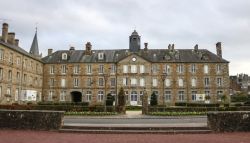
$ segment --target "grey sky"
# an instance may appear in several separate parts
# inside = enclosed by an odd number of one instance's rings
[[[2,0],[0,3],[0,19],[8,19],[10,30],[16,33],[16,37],[20,39],[20,46],[29,51],[30,46],[35,32],[35,23],[38,23],[38,33],[39,47],[44,56],[47,55],[47,48],[53,48],[54,50],[65,49],[69,49],[70,45],[78,49],[84,49],[84,45],[89,40],[92,44],[94,49],[123,49],[128,48],[128,37],[132,32],[135,27],[138,32],[142,37],[142,42],[149,42],[149,48],[167,48],[168,44],[174,43],[177,49],[186,49],[193,48],[195,44],[199,44],[199,48],[207,49],[215,53],[215,43],[219,41],[223,43],[223,57],[230,61],[230,74],[245,73],[250,74],[250,1],[248,0],[10,0],[6,1]]]

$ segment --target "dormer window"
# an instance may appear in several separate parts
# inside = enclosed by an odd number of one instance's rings
[[[104,58],[104,53],[98,53],[98,60],[103,60]]]
[[[62,60],[67,60],[67,53],[62,53]]]

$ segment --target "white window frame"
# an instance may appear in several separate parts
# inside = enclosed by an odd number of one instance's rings
[[[137,79],[135,78],[131,78],[131,86],[137,86]]]
[[[140,86],[143,87],[145,86],[145,79],[144,78],[140,78]]]
[[[105,79],[101,77],[101,78],[98,79],[98,85],[101,87],[103,87],[105,83],[104,84],[105,80],[104,82]]]
[[[123,65],[123,73],[128,73],[128,65]]]
[[[192,87],[196,87],[197,85],[197,79],[196,78],[192,78],[191,81],[191,85]]]
[[[48,101],[53,101],[53,99],[54,91],[49,90],[51,91],[49,91]]]
[[[221,64],[217,64],[216,67],[216,73],[218,74],[222,72],[222,65]]]
[[[66,74],[67,70],[67,66],[66,65],[62,65],[61,68],[61,72],[62,74]]]
[[[179,78],[178,81],[178,86],[180,87],[184,87],[184,80],[181,78]]]
[[[74,84],[73,82],[74,86],[75,87],[79,87],[79,78],[74,78]]]
[[[204,79],[204,86],[206,87],[210,85],[210,78],[206,77]]]
[[[92,65],[88,64],[87,67],[87,74],[92,74]]]
[[[92,91],[88,90],[86,93],[86,101],[89,102],[91,101],[92,97]]]
[[[0,49],[0,61],[3,61],[4,59],[4,50],[2,49]]]
[[[180,101],[184,101],[185,99],[185,92],[183,91],[178,91],[178,100]]]
[[[165,81],[165,85],[166,87],[170,87],[171,85],[171,80],[168,78],[166,78]]]
[[[110,85],[111,87],[115,87],[116,83],[116,78],[110,78]]]
[[[99,102],[103,101],[104,97],[104,92],[105,91],[101,90],[99,91],[98,92],[98,97],[97,97]]]
[[[62,60],[67,60],[67,53],[62,53]]]
[[[222,78],[218,78],[216,79],[217,83],[217,86],[221,87],[222,85]]]
[[[184,68],[183,64],[178,64],[177,67],[177,72],[180,74],[184,72]]]
[[[51,65],[50,68],[50,74],[54,74],[55,72],[54,68],[56,67],[53,65]]]
[[[204,74],[208,74],[209,73],[209,69],[208,65],[204,65]]]
[[[165,101],[171,101],[171,91],[167,90],[166,90],[164,94],[165,98]]]
[[[131,65],[131,73],[137,73],[137,65]]]
[[[103,74],[104,72],[104,65],[102,64],[100,65],[99,66],[99,74]]]
[[[66,87],[66,80],[67,79],[63,78],[61,80],[61,87]]]
[[[123,86],[128,86],[128,78],[126,77],[124,78],[123,79]]]
[[[98,53],[98,60],[104,60],[104,53],[100,52],[102,53]]]
[[[110,68],[111,72],[110,70],[111,74],[115,74],[116,72],[116,66],[117,65],[113,64],[111,66],[111,70]]]
[[[55,79],[54,78],[50,78],[50,87],[53,87],[55,84]]]
[[[171,68],[169,64],[166,64],[165,67],[165,71],[164,72],[168,74],[172,73],[171,72]]]
[[[152,81],[152,85],[153,87],[157,87],[158,85],[158,79],[157,78],[153,78]]]
[[[145,66],[144,65],[140,65],[140,73],[145,73]]]
[[[60,101],[65,101],[66,97],[66,91],[64,89],[62,92],[61,90],[60,97]]]
[[[191,64],[191,73],[196,73],[196,64]]]
[[[80,65],[74,65],[74,74],[79,74],[80,69]]]
[[[0,80],[4,79],[3,78],[3,68],[0,67]]]

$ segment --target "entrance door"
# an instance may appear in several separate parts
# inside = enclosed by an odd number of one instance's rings
[[[138,100],[137,95],[138,97],[137,92],[138,91],[132,91],[130,95],[130,105],[134,106],[132,105],[136,106],[138,104]]]
[[[82,102],[82,93],[77,91],[73,91],[72,93],[71,91],[71,98],[72,100],[70,101],[75,102]]]

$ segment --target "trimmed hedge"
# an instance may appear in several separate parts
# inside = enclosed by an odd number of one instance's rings
[[[175,106],[179,106],[192,107],[218,107],[221,105],[218,103],[213,103],[215,104],[209,103],[211,104],[197,103],[191,103],[181,102],[177,102],[176,101]]]
[[[126,106],[126,110],[135,111],[142,110],[142,106]]]

